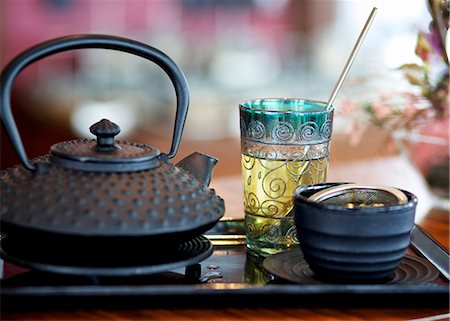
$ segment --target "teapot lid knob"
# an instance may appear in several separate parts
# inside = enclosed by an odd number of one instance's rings
[[[97,148],[102,150],[107,149],[113,149],[117,148],[114,141],[114,137],[121,131],[119,126],[112,122],[106,119],[103,119],[98,122],[94,124],[90,127],[90,132],[97,137]]]
[[[96,141],[92,139],[79,139],[57,143],[50,148],[50,160],[66,168],[71,169],[89,171],[114,172],[130,172],[151,169],[160,165],[160,151],[148,145],[119,140],[115,142],[115,136],[121,132],[120,127],[107,119],[103,119],[89,127],[90,131],[97,137]]]

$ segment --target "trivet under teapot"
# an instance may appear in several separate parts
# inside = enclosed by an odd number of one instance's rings
[[[266,258],[263,262],[263,266],[268,272],[285,280],[296,283],[307,284],[311,284],[337,282],[336,280],[316,278],[315,274],[310,268],[304,258],[300,248],[294,248],[284,252],[272,255]],[[394,271],[392,276],[383,280],[377,280],[378,283],[395,284],[423,284],[432,282],[439,277],[439,271],[425,259],[415,256],[405,255],[400,265]],[[358,280],[357,283],[364,283],[364,280]],[[346,282],[340,279],[339,283]],[[347,282],[355,282],[354,280]]]
[[[64,247],[46,248],[38,248],[26,242],[6,237],[0,241],[0,254],[5,260],[14,264],[35,270],[61,274],[96,276],[122,276],[145,275],[163,272],[182,267],[193,265],[209,257],[213,251],[212,243],[205,237],[199,236],[178,244],[143,244],[139,247],[122,247],[116,246],[87,252],[82,250],[76,251],[66,251]]]
[[[181,70],[168,56],[153,47],[128,39],[102,35],[76,35],[56,39],[34,46],[18,56],[7,65],[1,75],[1,121],[23,165],[0,171],[0,186],[2,191],[1,214],[1,233],[29,241],[57,237],[63,242],[65,237],[95,238],[141,237],[177,241],[182,241],[200,234],[210,228],[224,215],[224,202],[208,187],[213,167],[218,160],[203,154],[194,153],[176,164],[168,162],[177,152],[189,104],[189,92],[187,82]],[[31,63],[55,53],[82,48],[99,48],[123,51],[139,56],[156,63],[168,74],[174,86],[177,97],[177,108],[172,145],[169,153],[165,154],[148,145],[115,140],[114,136],[120,132],[120,127],[107,120],[102,120],[91,126],[91,131],[98,139],[80,139],[52,145],[48,155],[29,160],[26,154],[11,111],[10,94],[13,82],[18,73]]]

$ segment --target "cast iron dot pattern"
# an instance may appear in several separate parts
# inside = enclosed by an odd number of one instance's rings
[[[43,231],[77,235],[101,236],[112,235],[149,236],[167,233],[188,231],[218,221],[224,212],[224,202],[213,190],[206,187],[186,171],[172,164],[161,162],[160,166],[151,170],[123,173],[86,172],[66,169],[49,163],[48,155],[33,160],[33,164],[38,164],[38,169],[34,174],[21,166],[16,166],[0,172],[0,186],[2,194],[1,211],[1,220],[20,227],[37,229]]]

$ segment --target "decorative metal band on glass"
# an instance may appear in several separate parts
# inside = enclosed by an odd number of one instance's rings
[[[332,129],[332,125],[333,109],[326,111],[324,103],[311,101],[288,99],[270,99],[264,100],[260,100],[248,101],[240,105],[240,117],[241,139],[244,139],[264,144],[285,145],[307,145],[324,143],[328,143],[331,137]]]
[[[245,102],[240,104],[241,154],[241,162],[247,230],[247,235],[252,241],[258,240],[262,242],[296,241],[296,233],[291,228],[291,221],[284,224],[272,222],[268,219],[284,218],[293,207],[293,196],[295,188],[299,185],[310,185],[326,181],[329,153],[329,144],[332,132],[333,108],[326,110],[326,103],[297,99],[259,99]]]

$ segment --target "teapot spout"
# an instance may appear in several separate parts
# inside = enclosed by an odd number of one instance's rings
[[[215,158],[198,152],[194,152],[194,153],[190,155],[179,161],[176,165],[191,173],[195,177],[207,187],[209,184],[211,179],[212,173],[214,167],[219,160]]]

